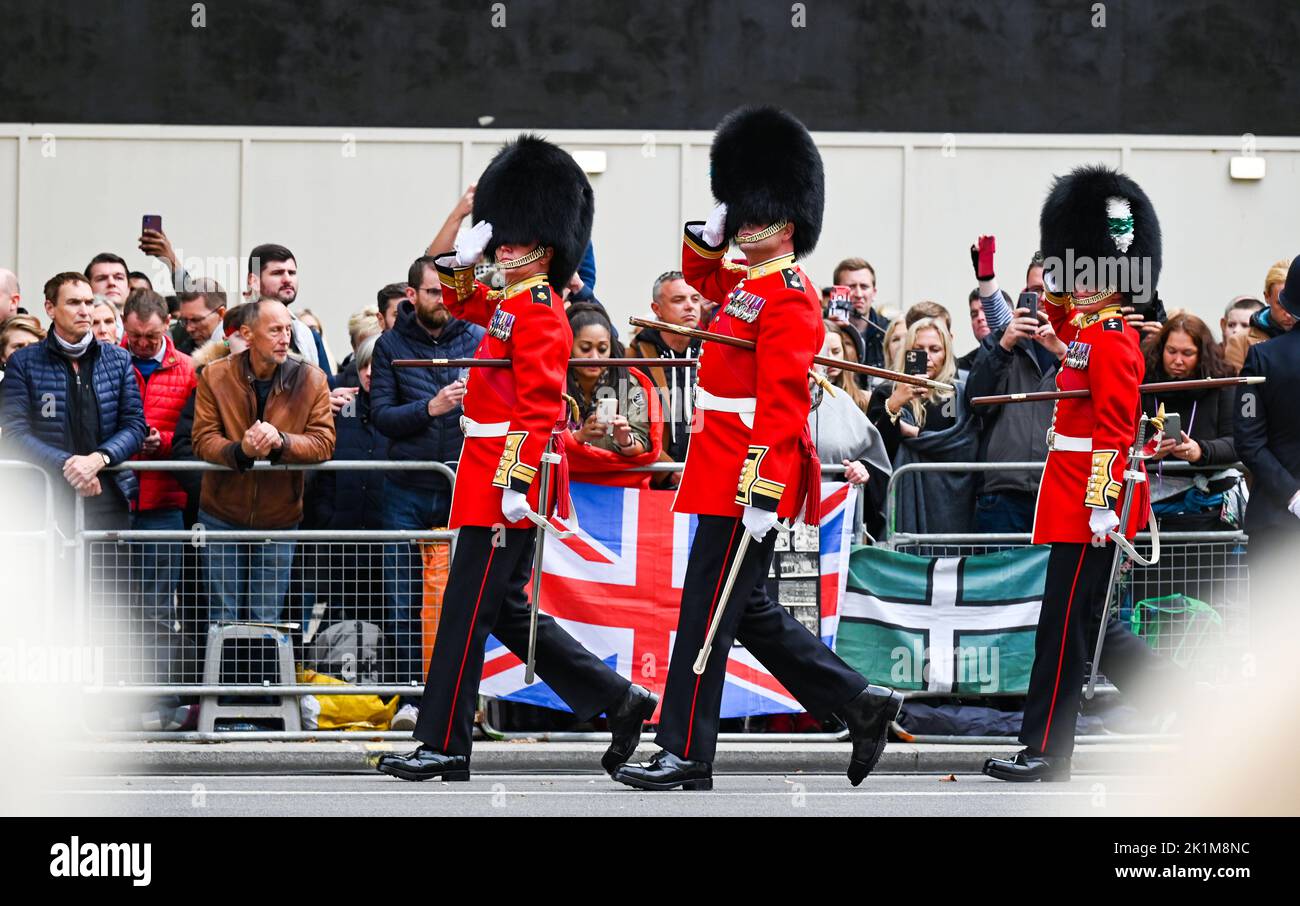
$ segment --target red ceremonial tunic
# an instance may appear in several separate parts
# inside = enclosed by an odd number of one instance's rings
[[[1120,513],[1124,473],[1135,440],[1140,413],[1140,384],[1144,369],[1137,330],[1126,323],[1117,306],[1110,306],[1088,315],[1075,314],[1049,294],[1047,311],[1056,334],[1071,349],[1057,374],[1056,385],[1060,391],[1087,389],[1090,396],[1057,401],[1049,437],[1049,452],[1038,495],[1032,543],[1088,543],[1093,536],[1088,521],[1093,509],[1108,507]],[[1148,524],[1149,488],[1145,479],[1136,485],[1136,494],[1124,534],[1130,538]],[[1144,463],[1138,461],[1138,469],[1145,475]]]
[[[824,338],[820,300],[810,281],[791,255],[748,268],[724,261],[725,246],[710,247],[693,233],[688,223],[683,248],[683,278],[707,298],[718,301],[721,306],[708,331],[757,342],[754,351],[705,341],[700,359],[696,400],[697,422],[673,507],[676,512],[738,517],[746,504],[777,512],[780,518],[795,519],[809,499],[805,522],[817,523],[819,467],[807,426],[810,401],[808,370]],[[750,412],[724,411],[729,406]],[[751,400],[749,405],[727,401]]]
[[[510,528],[531,528],[530,521],[506,522],[501,510],[502,491],[507,487],[528,495],[529,505],[539,513],[537,476],[541,457],[557,426],[567,426],[568,416],[564,395],[567,366],[572,347],[572,334],[559,297],[540,274],[509,286],[503,291],[493,291],[473,278],[473,269],[437,265],[445,305],[457,317],[488,328],[475,353],[476,358],[512,360],[512,367],[471,367],[463,407],[465,418],[493,436],[472,436],[475,428],[469,423],[457,471],[449,527],[505,525]],[[562,481],[562,464],[553,471],[551,505],[555,503]]]

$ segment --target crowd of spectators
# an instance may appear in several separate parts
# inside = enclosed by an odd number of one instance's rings
[[[251,249],[242,299],[233,297],[215,280],[184,273],[165,234],[145,230],[139,248],[161,260],[174,278],[159,290],[110,251],[95,255],[82,271],[59,273],[44,284],[44,321],[24,308],[16,274],[0,269],[0,438],[7,454],[42,465],[66,489],[58,517],[67,525],[74,495],[84,498],[85,527],[182,531],[197,524],[211,530],[425,530],[446,525],[462,438],[460,420],[468,368],[396,368],[395,359],[471,359],[484,330],[455,318],[444,305],[432,255],[450,246],[472,206],[472,186],[401,282],[386,283],[347,319],[347,357],[337,360],[325,340],[325,327],[298,299],[298,262],[292,250],[270,242]],[[994,273],[978,273],[966,307],[976,346],[958,354],[949,308],[928,299],[893,312],[879,300],[876,269],[863,257],[844,258],[824,295],[825,355],[901,372],[909,363],[956,390],[941,392],[821,366],[808,423],[823,461],[864,489],[867,532],[1029,533],[1039,475],[1030,465],[1046,459],[1051,402],[978,408],[973,397],[1050,390],[1068,350],[1026,298],[1044,294],[1043,261],[1032,254],[1019,295],[1003,291]],[[257,543],[211,541],[197,554],[178,541],[138,547],[128,571],[105,562],[104,588],[129,599],[136,625],[157,644],[152,681],[177,678],[166,644],[178,591],[204,603],[194,621],[307,622],[313,602],[327,601],[349,614],[382,614],[383,630],[394,647],[385,681],[421,681],[422,550],[409,542],[326,550],[309,582],[293,578],[303,562],[292,541]],[[696,369],[671,363],[700,357],[701,341],[667,331],[640,329],[625,346],[596,294],[595,252],[590,248],[577,276],[563,289],[576,359],[630,356],[664,361],[663,367],[574,366],[567,377],[572,423],[562,439],[574,480],[667,490],[676,487],[677,473],[641,467],[684,461],[697,421],[693,404]],[[1179,413],[1182,430],[1159,445],[1151,471],[1155,512],[1174,527],[1199,530],[1242,527],[1252,471],[1271,527],[1300,510],[1291,411],[1275,398],[1266,419],[1243,419],[1232,387],[1145,395],[1145,411]],[[1284,375],[1296,365],[1273,340],[1288,336],[1300,307],[1296,262],[1278,261],[1267,270],[1262,296],[1241,295],[1227,302],[1216,338],[1209,323],[1183,310],[1124,311],[1141,333],[1149,381],[1174,382],[1242,373]],[[658,320],[695,329],[707,325],[717,305],[671,269],[648,285],[647,307]],[[283,471],[265,465],[317,464],[332,460],[442,464],[377,471]],[[223,468],[201,472],[104,470],[130,460],[200,460]],[[912,463],[952,463],[949,471],[909,471],[894,478],[892,507],[886,493],[894,470]],[[400,725],[413,725],[415,698],[403,700]],[[113,575],[131,573],[131,590],[113,589]],[[1195,474],[1165,467],[1176,461],[1203,467]]]

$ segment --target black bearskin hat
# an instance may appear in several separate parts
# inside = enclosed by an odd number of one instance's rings
[[[525,133],[499,150],[477,181],[472,214],[473,222],[486,221],[492,224],[493,233],[484,255],[490,259],[502,242],[524,244],[537,242],[554,250],[547,278],[552,286],[562,289],[575,272],[590,241],[594,214],[594,193],[585,173],[570,154],[540,137]]]
[[[805,126],[791,115],[773,107],[745,107],[731,112],[718,126],[710,152],[712,194],[718,202],[727,204],[726,236],[732,239],[745,224],[766,225],[786,220],[796,225],[793,237],[795,256],[802,258],[813,251],[820,235],[824,205],[824,172],[821,156]]]
[[[1096,274],[1104,269],[1103,261],[1128,259],[1124,275],[1139,273],[1150,285],[1140,287],[1148,297],[1155,292],[1162,265],[1162,240],[1159,222],[1148,196],[1132,179],[1104,165],[1078,167],[1068,175],[1054,179],[1040,216],[1040,250],[1050,266],[1053,257],[1064,263],[1069,261],[1068,252],[1075,262],[1091,261]],[[1129,277],[1129,285],[1115,287],[1132,297],[1135,283]],[[1073,286],[1053,286],[1054,291],[1071,291]]]

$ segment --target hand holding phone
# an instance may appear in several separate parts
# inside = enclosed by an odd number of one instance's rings
[[[611,397],[606,397],[597,400],[596,414],[597,422],[602,425],[606,426],[606,430],[607,434],[613,435],[613,421],[618,412],[618,399]]]
[[[909,375],[920,376],[926,375],[928,368],[928,354],[923,350],[914,350],[905,351],[905,360],[904,373]]]

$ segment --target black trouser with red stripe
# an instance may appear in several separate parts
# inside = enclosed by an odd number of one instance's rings
[[[671,657],[656,744],[681,758],[709,762],[714,759],[726,664],[734,639],[744,645],[785,688],[815,717],[824,720],[867,688],[867,681],[767,595],[764,585],[772,563],[777,530],[770,531],[761,543],[751,540],[713,644],[704,675],[697,676],[692,668],[703,642],[744,529],[738,518],[699,516],[685,576],[677,633]]]
[[[1071,756],[1074,746],[1075,727],[1087,664],[1092,656],[1115,551],[1113,542],[1099,548],[1086,543],[1052,543],[1047,569],[1046,582],[1035,641],[1035,660],[1032,668],[1020,738],[1024,745],[1050,755]],[[1099,670],[1118,687],[1128,692],[1156,667],[1158,658],[1139,638],[1108,615],[1107,630]]]
[[[445,754],[469,755],[476,702],[484,660],[484,646],[491,633],[522,660],[527,656],[529,612],[525,587],[531,576],[535,534],[534,529],[500,529],[466,526],[459,531],[414,738]],[[536,672],[582,721],[593,717],[617,703],[631,684],[566,633],[552,618],[542,613],[537,620]],[[545,581],[541,598],[545,608]]]

